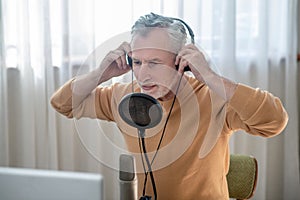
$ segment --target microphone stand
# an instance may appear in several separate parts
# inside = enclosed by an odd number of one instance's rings
[[[147,174],[146,169],[145,171],[145,177],[149,172],[151,181],[154,194],[154,200],[158,199],[157,198],[157,195],[156,186],[153,173],[152,170],[151,164],[147,153],[145,141],[145,129],[138,128],[138,131],[139,139],[141,139],[143,152],[146,163],[148,168],[148,172]],[[144,196],[139,199],[141,200],[151,200],[151,196]]]

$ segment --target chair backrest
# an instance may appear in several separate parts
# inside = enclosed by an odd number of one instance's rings
[[[256,186],[257,181],[258,169],[257,161],[254,157],[247,155],[230,154],[230,164],[229,171],[227,175],[227,179],[229,192],[229,196],[230,198],[239,199],[248,199],[252,197],[254,193]]]

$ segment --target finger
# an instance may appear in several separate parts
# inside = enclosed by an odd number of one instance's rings
[[[120,61],[121,59],[123,69],[126,69],[127,68],[127,64],[126,57],[127,56],[123,55],[120,57]]]
[[[186,68],[188,65],[188,61],[183,58],[181,58],[179,65],[178,71],[181,73],[184,73],[185,66]]]
[[[181,68],[182,72],[183,73],[186,67],[190,66],[189,65],[188,61],[183,61],[182,64]]]
[[[125,54],[126,54],[131,51],[131,48],[129,43],[127,42],[123,42],[117,49],[121,51]]]
[[[125,52],[122,50],[116,49],[118,50],[114,50],[112,53],[112,57],[117,64],[119,68],[123,68],[124,65],[126,65],[125,56]]]
[[[131,49],[130,44],[127,42],[123,42],[118,48],[118,53],[120,53],[120,61],[121,65],[120,66],[124,69],[126,69],[128,66],[126,56],[127,55],[130,53]]]
[[[189,44],[185,46],[186,49],[197,50],[199,50],[195,44]]]
[[[179,65],[179,64],[181,57],[179,54],[176,56],[175,63],[175,65]]]
[[[175,65],[178,65],[179,64],[182,57],[184,57],[189,54],[193,53],[193,51],[198,50],[196,46],[193,44],[187,44],[189,45],[185,45],[179,52],[176,57],[175,61]]]
[[[124,50],[126,54],[130,52],[131,51],[131,47],[129,43],[127,42],[123,42],[123,50]]]
[[[191,52],[191,51],[187,49],[183,49],[183,50],[179,52],[177,56],[176,55],[175,65],[179,65],[183,60],[188,60],[186,59],[187,57]]]
[[[115,63],[116,62],[119,69],[120,69],[124,68],[122,66],[122,62],[120,58],[116,58],[118,59],[115,59]]]
[[[116,51],[115,49],[115,54],[119,55],[118,56],[118,58],[126,54],[126,52],[122,49],[117,49]]]

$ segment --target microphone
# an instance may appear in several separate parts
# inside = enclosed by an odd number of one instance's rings
[[[137,186],[137,179],[135,173],[135,161],[133,156],[125,154],[121,154],[119,158],[119,176],[120,196],[120,200],[136,200],[138,199]]]

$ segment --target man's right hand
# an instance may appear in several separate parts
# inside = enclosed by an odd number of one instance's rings
[[[100,65],[96,70],[96,71],[100,72],[101,76],[98,83],[99,84],[108,80],[114,77],[120,76],[121,75],[129,71],[132,68],[127,64],[126,57],[126,53],[127,55],[129,51],[130,53],[130,44],[127,42],[123,42],[118,48],[114,50],[109,52],[102,61]]]

